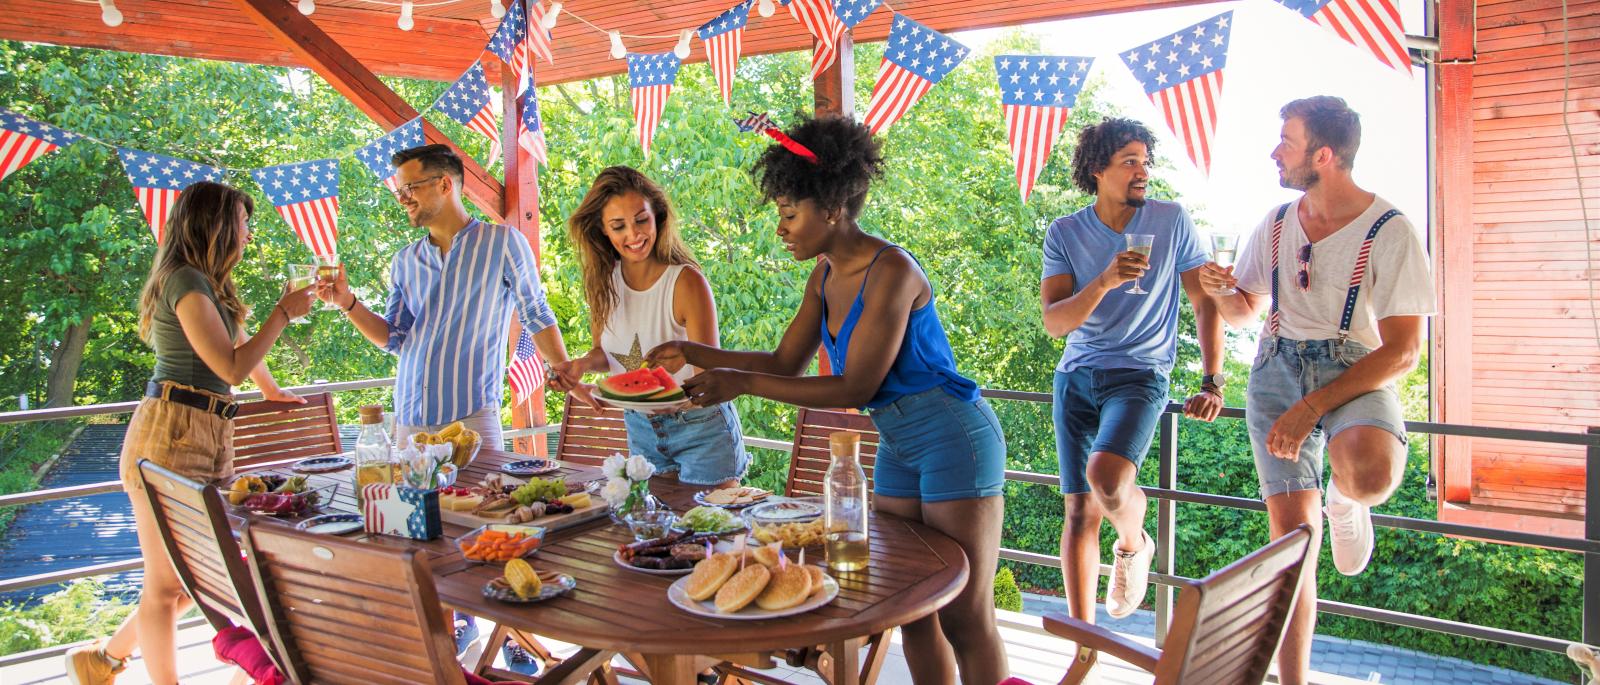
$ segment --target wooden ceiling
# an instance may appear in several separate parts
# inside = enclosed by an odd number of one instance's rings
[[[0,38],[62,45],[284,66],[301,66],[292,52],[244,15],[235,0],[115,0],[126,21],[116,28],[102,24],[99,5],[79,0],[6,0],[7,11],[0,13]],[[317,0],[312,20],[368,68],[381,75],[446,81],[455,79],[482,51],[498,20],[490,18],[489,0],[466,0],[414,9],[415,28],[408,33],[397,28],[398,8],[363,0]],[[1065,0],[1039,3],[944,0],[893,0],[892,6],[934,29],[948,31],[1015,25],[1090,15],[1199,3],[1195,0]],[[628,34],[671,34],[696,27],[731,7],[737,0],[570,0],[565,7],[596,24]],[[610,58],[608,38],[563,13],[553,35],[555,65],[539,64],[538,80],[543,85],[625,72],[625,62]],[[762,18],[753,10],[743,40],[743,55],[766,54],[811,49],[811,37],[781,6],[772,17]],[[887,37],[891,12],[882,7],[853,31],[857,42],[879,41]],[[670,51],[676,39],[627,39],[628,49],[637,52]],[[705,61],[704,45],[695,39],[690,62]],[[492,74],[498,73],[498,63],[493,58],[484,60]]]

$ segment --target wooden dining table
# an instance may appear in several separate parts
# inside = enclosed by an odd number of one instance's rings
[[[666,589],[679,577],[653,575],[620,566],[612,557],[620,546],[634,541],[629,530],[606,517],[550,532],[530,562],[539,571],[569,574],[577,581],[574,591],[535,604],[512,604],[484,597],[483,586],[503,573],[503,564],[475,562],[462,557],[454,540],[471,529],[445,522],[443,537],[428,542],[377,534],[359,538],[375,544],[421,549],[430,553],[439,599],[449,608],[534,635],[579,645],[580,651],[541,673],[536,683],[581,683],[595,667],[620,654],[657,685],[690,685],[702,670],[725,662],[738,668],[767,669],[781,660],[810,667],[832,685],[871,685],[879,674],[893,628],[928,616],[951,601],[966,583],[970,572],[965,554],[953,539],[921,523],[877,512],[870,515],[871,557],[866,570],[830,573],[840,585],[836,599],[814,610],[789,617],[755,620],[704,617],[686,612],[669,602]],[[473,483],[526,455],[483,449],[462,472],[458,483]],[[651,481],[652,494],[679,513],[694,507],[693,494],[701,488],[658,476]],[[356,512],[350,469],[309,476],[312,485],[338,481],[342,488],[324,512]],[[559,472],[542,477],[565,478],[570,488],[603,478],[599,468],[563,463]],[[821,548],[808,551],[807,563],[822,564]],[[289,474],[289,464],[253,470]]]

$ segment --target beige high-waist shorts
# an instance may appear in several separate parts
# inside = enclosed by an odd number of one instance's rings
[[[145,458],[186,477],[204,483],[227,479],[233,474],[233,421],[196,408],[154,397],[146,397],[140,402],[129,423],[119,462],[119,475],[125,491],[142,491],[143,483],[138,470],[138,462]],[[226,399],[231,398],[173,383],[165,384]]]

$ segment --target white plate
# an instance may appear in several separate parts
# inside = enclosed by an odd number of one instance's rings
[[[752,603],[735,613],[718,612],[712,600],[696,601],[689,598],[683,588],[690,579],[686,577],[674,582],[668,589],[668,598],[671,603],[689,613],[709,618],[739,620],[762,620],[795,615],[808,612],[829,603],[837,596],[839,589],[837,581],[825,574],[823,591],[810,597],[799,605],[788,609],[773,611],[761,609]]]
[[[556,472],[561,469],[560,463],[552,459],[539,459],[535,458],[515,461],[500,465],[500,471],[511,475],[524,476],[533,476]]]
[[[675,401],[667,402],[658,401],[654,402],[625,400],[608,398],[595,393],[594,398],[612,406],[623,409],[630,409],[643,412],[648,412],[672,409],[681,409],[691,406],[690,401],[686,398]]]
[[[747,502],[727,504],[717,503],[711,502],[706,500],[706,496],[714,491],[697,491],[693,497],[693,501],[701,505],[727,509],[740,509],[762,503],[768,501],[773,495],[769,492],[764,496],[759,499],[752,500]]]
[[[353,462],[351,458],[341,455],[308,458],[301,460],[292,465],[291,468],[298,473],[310,474],[337,471],[351,466]]]
[[[620,549],[613,554],[614,562],[625,569],[646,574],[662,576],[682,576],[692,573],[693,567],[681,569],[653,569],[637,567],[630,564],[622,557]]]

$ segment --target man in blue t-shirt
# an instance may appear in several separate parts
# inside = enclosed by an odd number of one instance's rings
[[[1081,132],[1073,163],[1073,180],[1078,187],[1097,196],[1094,204],[1052,223],[1045,236],[1041,297],[1044,327],[1052,337],[1066,337],[1064,353],[1054,375],[1054,419],[1065,513],[1060,552],[1071,615],[1092,623],[1100,557],[1099,530],[1107,517],[1118,533],[1106,603],[1109,614],[1117,619],[1133,613],[1144,597],[1154,545],[1143,528],[1147,502],[1135,479],[1168,398],[1169,375],[1175,361],[1180,281],[1195,310],[1205,374],[1201,391],[1185,403],[1186,416],[1212,421],[1223,406],[1223,342],[1221,320],[1211,297],[1203,290],[1197,274],[1208,257],[1185,210],[1176,203],[1146,199],[1153,134],[1134,120],[1110,118]],[[1148,256],[1132,249],[1143,235]]]

